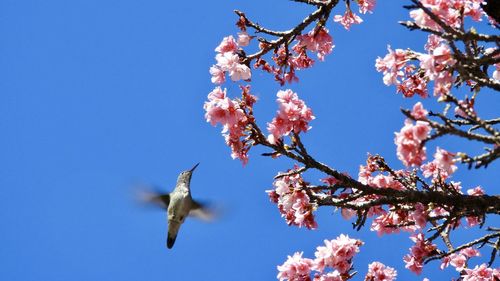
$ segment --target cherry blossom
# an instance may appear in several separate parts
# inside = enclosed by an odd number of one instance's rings
[[[364,281],[391,281],[396,280],[397,272],[394,268],[389,267],[379,262],[372,262],[372,263],[368,265],[368,272],[365,277]]]
[[[323,272],[326,267],[330,267],[336,269],[341,273],[347,272],[352,266],[351,261],[355,254],[359,252],[359,248],[363,243],[362,241],[350,238],[346,235],[342,234],[334,240],[324,240],[325,246],[321,246],[317,247],[317,251],[315,252],[314,269],[318,271]]]
[[[267,128],[270,133],[268,140],[270,143],[275,144],[284,136],[288,135],[292,132],[296,133],[307,132],[310,128],[308,124],[311,120],[315,119],[311,109],[306,106],[304,102],[299,98],[297,94],[288,89],[284,91],[282,90],[278,91],[277,96],[277,102],[279,106],[276,117],[269,123]]]
[[[416,274],[420,274],[422,270],[423,266],[423,259],[431,254],[437,247],[433,244],[427,241],[422,233],[420,233],[410,236],[410,239],[415,242],[415,245],[410,248],[410,254],[404,256],[403,260],[406,264],[405,267],[409,269]]]
[[[310,259],[302,257],[303,252],[297,252],[292,256],[288,256],[287,261],[283,264],[277,267],[279,272],[277,277],[280,281],[284,280],[295,281],[302,281],[311,280],[309,274],[310,276],[311,269],[313,265],[313,261]]]
[[[368,12],[372,13],[374,9],[376,4],[376,0],[359,0],[357,1],[359,8],[359,12],[363,14],[365,14]]]
[[[395,139],[395,143],[397,146],[397,154],[398,158],[402,161],[405,166],[419,166],[426,158],[426,148],[421,146],[422,141],[426,139],[429,135],[431,128],[427,122],[422,121],[418,121],[414,124],[411,120],[407,119],[405,122],[405,126],[402,128],[400,132],[396,133]]]
[[[464,269],[465,272],[463,276],[462,274],[463,281],[492,281],[496,279],[500,279],[500,270],[498,269],[494,269],[490,268],[485,264],[484,263],[476,266],[472,269],[467,269],[469,268]]]
[[[300,227],[304,226],[310,229],[314,229],[317,228],[317,224],[314,218],[313,212],[316,208],[316,205],[310,202],[310,197],[302,187],[304,182],[299,172],[288,176],[283,176],[276,179],[273,184],[276,189],[267,191],[271,201],[277,204],[280,212],[289,225],[295,225]]]
[[[302,49],[304,48],[312,52],[317,53],[317,57],[322,61],[324,61],[325,56],[331,53],[334,47],[333,40],[327,28],[322,27],[311,30],[309,33],[297,36],[298,43],[293,47],[293,50],[300,55]],[[303,65],[301,68],[305,68]]]
[[[338,22],[342,25],[343,25],[346,30],[349,30],[351,25],[354,24],[359,24],[363,22],[363,20],[357,15],[353,13],[350,9],[346,9],[346,10],[343,16],[339,15],[335,15],[334,17],[334,21],[337,22]]]

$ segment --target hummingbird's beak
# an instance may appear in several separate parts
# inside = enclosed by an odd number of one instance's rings
[[[201,163],[198,163],[189,171],[192,172],[197,168],[197,166]]]

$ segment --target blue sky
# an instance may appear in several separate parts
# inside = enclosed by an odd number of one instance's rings
[[[278,29],[289,28],[311,10],[302,5],[285,1],[203,1],[186,3],[181,1],[54,1],[23,1],[5,0],[0,3],[0,125],[0,223],[0,280],[275,280],[276,266],[296,251],[305,251],[304,256],[313,257],[316,246],[343,233],[366,241],[354,263],[362,280],[369,262],[378,260],[397,269],[401,280],[420,280],[425,276],[438,281],[453,273],[452,269],[442,272],[432,263],[419,278],[408,272],[401,259],[411,245],[407,234],[378,237],[367,229],[357,232],[329,208],[318,211],[319,230],[313,231],[287,226],[264,191],[271,188],[274,175],[293,166],[294,162],[284,159],[272,160],[258,155],[266,150],[253,148],[248,166],[232,160],[218,128],[214,128],[204,121],[203,104],[212,88],[208,69],[214,62],[214,49],[225,35],[236,34],[234,9],[239,9],[260,23]],[[381,76],[374,68],[375,58],[386,54],[386,47],[423,49],[425,35],[407,31],[396,22],[408,19],[400,1],[379,1],[374,14],[363,17],[365,22],[346,31],[339,25],[328,22],[336,47],[325,63],[299,73],[300,83],[287,86],[297,92],[313,110],[317,119],[311,123],[313,129],[302,138],[318,160],[355,175],[367,152],[382,154],[394,167],[402,167],[395,155],[394,134],[404,123],[399,107],[410,107],[416,100],[404,100],[383,84]],[[161,211],[142,208],[133,200],[134,186],[138,184],[154,184],[171,191],[179,172],[191,168],[196,162],[201,162],[192,179],[193,197],[216,203],[223,210],[221,218],[213,224],[187,220],[172,250],[165,249],[166,217]],[[276,112],[275,95],[280,88],[267,74],[253,72],[252,90],[260,99],[255,109],[262,127]],[[468,188],[480,184],[489,192],[498,184],[498,164],[487,169],[456,174],[454,178]],[[478,105],[478,111],[491,116],[500,100],[489,93]],[[448,138],[435,144],[454,150],[464,144]],[[227,85],[230,95],[237,96],[237,84]],[[460,241],[474,236],[474,230],[456,237]],[[321,176],[311,173],[307,179],[314,182]],[[429,100],[424,103],[429,108],[440,108]],[[479,151],[480,147],[469,147],[467,151]]]

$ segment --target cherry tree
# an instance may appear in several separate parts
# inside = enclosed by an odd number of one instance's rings
[[[375,11],[375,0],[294,0],[315,9],[296,25],[285,31],[277,31],[258,24],[241,11],[236,11],[238,34],[226,36],[216,48],[215,64],[210,68],[211,80],[216,86],[208,95],[208,100],[204,105],[206,120],[213,125],[221,124],[223,136],[232,156],[247,165],[252,146],[262,146],[269,150],[262,155],[272,158],[284,157],[293,160],[294,166],[275,175],[272,189],[267,191],[271,202],[275,204],[287,224],[310,229],[318,228],[314,212],[321,207],[333,207],[358,230],[368,228],[380,235],[402,232],[408,232],[413,245],[403,259],[408,269],[418,275],[426,264],[435,260],[442,269],[451,266],[457,270],[455,278],[462,280],[500,280],[500,269],[494,265],[500,248],[500,228],[488,225],[486,217],[500,214],[500,196],[486,194],[481,186],[462,187],[460,182],[450,179],[457,169],[485,169],[500,157],[500,118],[482,118],[474,105],[481,101],[481,89],[485,95],[500,92],[500,61],[499,10],[495,1],[469,0],[411,0],[406,7],[412,20],[399,23],[410,31],[422,32],[428,35],[420,50],[387,48],[387,54],[375,59],[375,68],[381,75],[381,83],[392,87],[404,97],[417,100],[411,109],[402,109],[402,128],[395,135],[394,142],[398,159],[402,162],[404,169],[392,168],[398,163],[388,163],[381,154],[369,154],[356,176],[343,173],[333,166],[319,161],[317,156],[311,155],[301,139],[301,134],[311,130],[310,124],[315,118],[313,111],[292,89],[279,90],[275,96],[278,107],[275,117],[262,128],[253,111],[258,99],[252,94],[250,85],[253,72],[262,71],[282,86],[298,82],[299,71],[312,67],[332,53],[334,43],[327,25],[340,24],[346,29],[363,22],[362,16]],[[304,257],[302,252],[296,252],[277,267],[279,280],[348,280],[354,277],[354,257],[362,249],[363,241],[342,234],[317,247],[314,258]],[[432,151],[427,151],[428,146],[445,136],[470,140],[469,146],[485,147],[485,152],[475,155],[465,151],[448,151],[441,143]],[[396,280],[396,269],[373,260],[368,266],[364,280]],[[470,238],[466,243],[456,244],[449,234],[471,227],[482,228],[482,236]],[[321,185],[312,184],[305,178],[312,169],[324,174]],[[490,33],[480,33],[472,26],[481,20],[488,23]],[[240,93],[229,93],[222,85],[229,83],[239,83]],[[426,110],[425,103],[436,102],[442,105],[440,111]],[[488,262],[479,264],[473,259],[481,254],[490,257]],[[258,47],[252,54],[247,51],[252,43]],[[443,247],[438,246],[437,239],[442,240]]]

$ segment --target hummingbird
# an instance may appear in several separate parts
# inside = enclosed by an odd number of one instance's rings
[[[194,216],[203,219],[208,220],[212,218],[212,215],[209,209],[203,204],[192,199],[190,187],[191,178],[194,170],[196,169],[199,163],[189,170],[184,171],[179,174],[175,188],[171,193],[162,194],[156,192],[151,194],[145,198],[149,202],[154,203],[167,210],[168,231],[166,243],[167,248],[171,249],[174,244],[180,228],[187,216]]]

